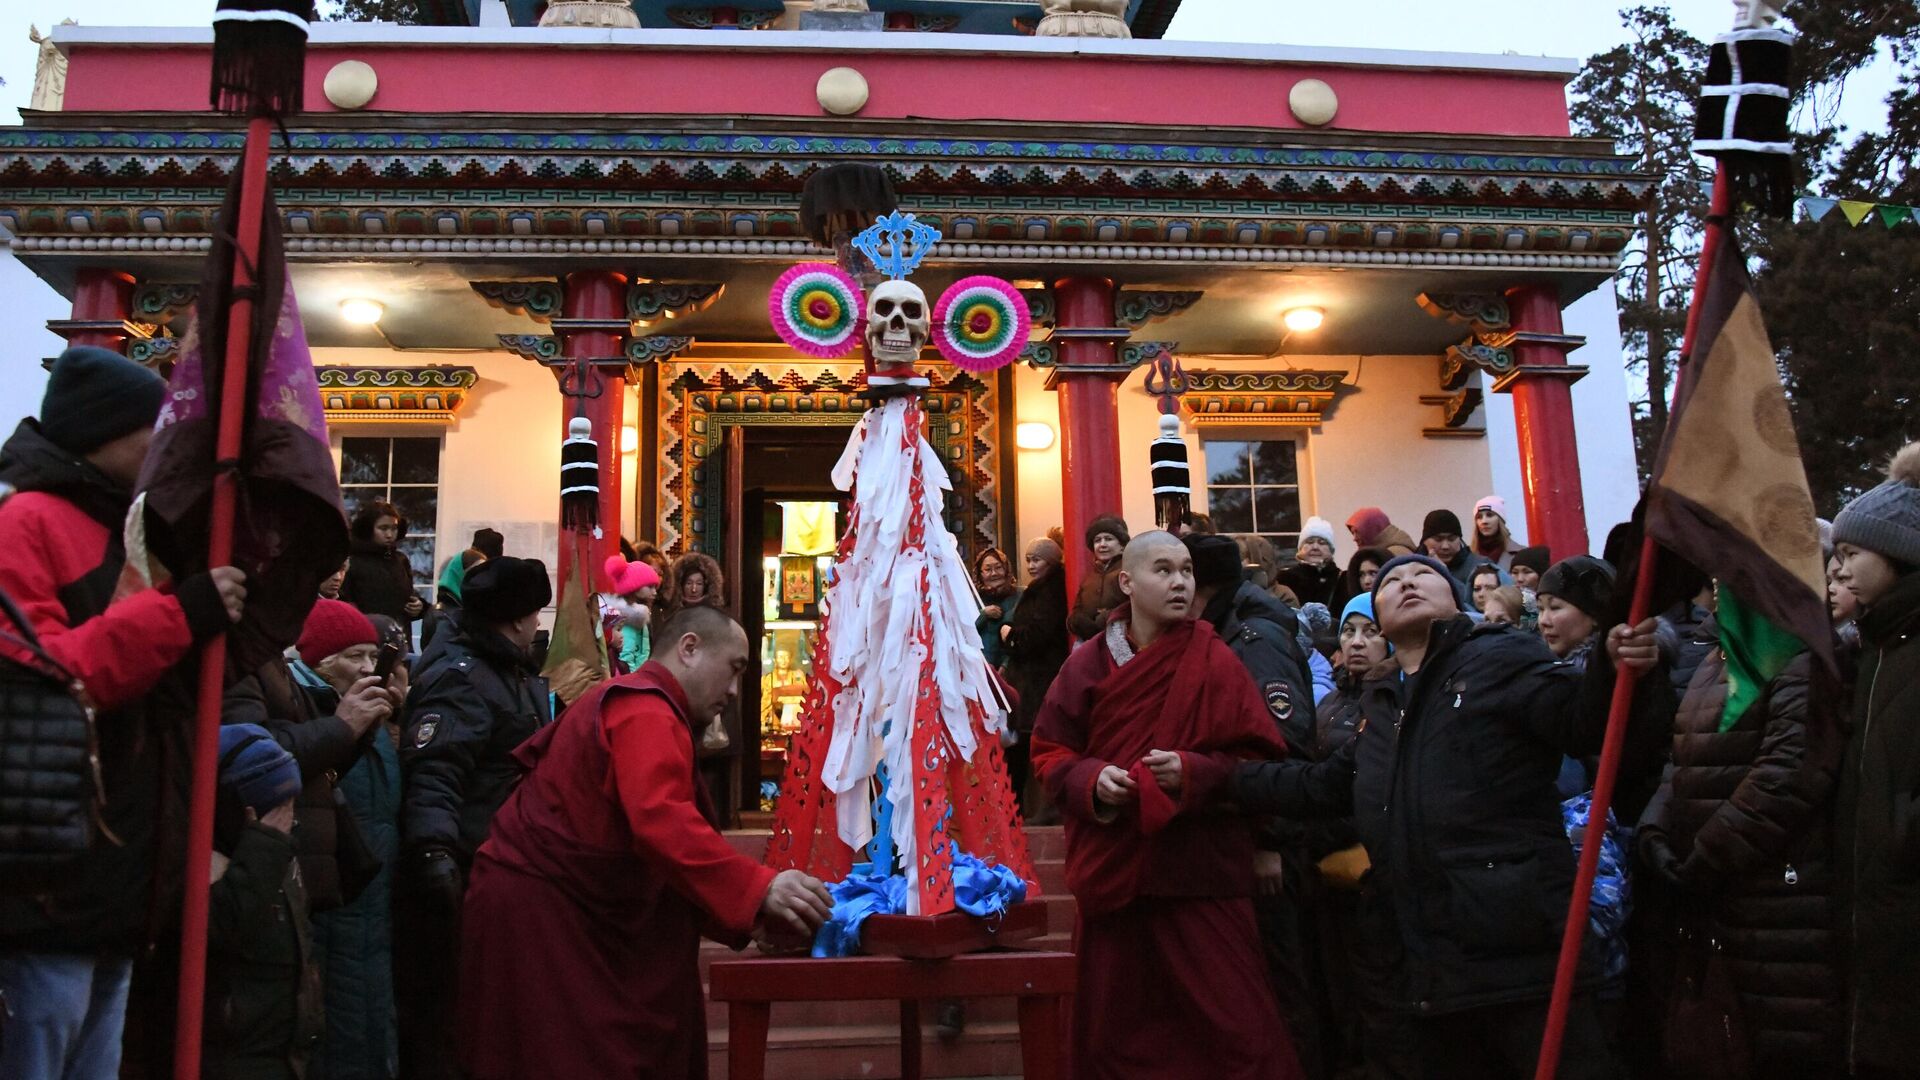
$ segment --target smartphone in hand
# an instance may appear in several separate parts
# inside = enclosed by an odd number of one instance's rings
[[[381,646],[378,655],[374,672],[374,676],[383,680],[390,678],[402,654],[400,647],[392,643],[386,643]]]

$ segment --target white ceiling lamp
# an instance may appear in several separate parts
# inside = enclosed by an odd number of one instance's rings
[[[377,301],[364,298],[351,298],[340,301],[339,310],[342,318],[351,324],[367,326],[378,325],[384,314],[384,305]]]
[[[1325,315],[1323,308],[1307,306],[1291,308],[1284,311],[1282,316],[1283,322],[1289,332],[1310,332],[1316,330],[1323,324]]]
[[[1055,433],[1053,426],[1047,423],[1038,421],[1020,422],[1016,427],[1015,437],[1016,445],[1020,450],[1046,451],[1054,445]]]
[[[620,445],[622,454],[627,455],[636,454],[639,448],[640,436],[638,428],[632,425],[624,425],[621,429]]]

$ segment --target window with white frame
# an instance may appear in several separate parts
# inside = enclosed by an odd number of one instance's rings
[[[1293,440],[1248,441],[1205,441],[1203,447],[1205,460],[1207,512],[1220,534],[1258,534],[1270,540],[1280,552],[1291,552],[1296,548],[1303,519],[1300,501],[1298,446]]]
[[[429,600],[436,561],[436,541],[441,440],[437,438],[348,436],[341,439],[340,478],[343,500],[350,519],[362,505],[377,501],[392,502],[408,526],[400,547],[411,563],[416,592]]]

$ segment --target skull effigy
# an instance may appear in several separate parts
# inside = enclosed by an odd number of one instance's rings
[[[868,298],[866,336],[868,354],[876,366],[877,374],[892,376],[910,375],[930,337],[931,310],[926,296],[920,287],[905,280],[889,280],[876,285]]]

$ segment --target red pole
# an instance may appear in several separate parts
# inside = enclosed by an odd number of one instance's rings
[[[1101,514],[1123,514],[1117,392],[1128,371],[1118,367],[1112,340],[1062,338],[1060,363],[1072,369],[1056,374],[1063,480],[1064,565],[1070,598],[1092,557],[1085,548],[1085,529]],[[1063,278],[1054,284],[1059,328],[1110,328],[1114,322],[1114,282],[1102,277]]]
[[[1535,1080],[1552,1080],[1556,1077],[1601,846],[1595,828],[1603,829],[1611,805],[1617,772],[1638,673],[1624,667],[1617,671],[1606,732],[1591,802],[1588,828],[1571,897]],[[1722,167],[1716,174],[1681,354],[1683,361],[1692,355],[1710,269],[1723,241],[1723,220],[1731,208],[1727,175]],[[1628,624],[1637,625],[1649,617],[1659,548],[1649,533],[1643,537]],[[1684,365],[1675,372],[1675,392],[1685,374]]]
[[[221,723],[227,638],[223,635],[209,641],[202,652],[193,751],[193,770],[183,904],[174,1080],[198,1080],[201,1070],[201,1046],[218,737]],[[233,274],[235,297],[229,309],[216,444],[216,462],[234,462],[240,456],[254,305],[245,291],[254,284],[253,270],[260,252],[272,121],[262,114],[251,118],[243,155]],[[230,469],[216,468],[213,480],[207,566],[220,567],[231,564],[238,478]]]

